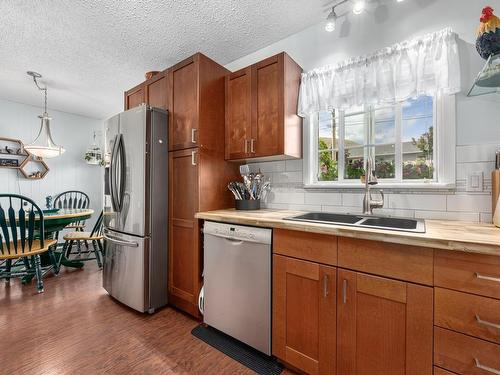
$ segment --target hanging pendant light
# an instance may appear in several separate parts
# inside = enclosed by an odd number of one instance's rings
[[[50,130],[50,123],[52,119],[47,112],[47,87],[40,87],[37,81],[37,79],[42,77],[39,73],[29,71],[26,73],[33,78],[35,84],[39,90],[44,92],[44,113],[38,117],[41,119],[41,123],[39,133],[34,141],[24,147],[28,152],[40,158],[53,158],[62,155],[65,151],[64,147],[59,146],[53,141]]]

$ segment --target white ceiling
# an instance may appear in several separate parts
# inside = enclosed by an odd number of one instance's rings
[[[41,73],[48,85],[49,109],[58,110],[98,118],[107,118],[123,108],[123,91],[141,82],[146,71],[163,69],[198,51],[202,52],[220,63],[225,64],[323,20],[326,0],[215,0],[211,1],[139,0],[90,0],[82,1],[60,0],[2,0],[0,4],[0,98],[29,104],[42,105],[42,97],[25,73],[29,69]]]

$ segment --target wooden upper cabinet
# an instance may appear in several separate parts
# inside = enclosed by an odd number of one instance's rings
[[[224,127],[224,78],[229,71],[204,55],[199,53],[190,57],[168,69],[168,106],[170,113],[170,128],[169,151],[198,147],[216,152],[224,149],[224,138],[220,132]]]
[[[137,86],[130,90],[125,92],[125,98],[124,109],[127,110],[138,106],[144,103],[145,103],[145,89],[143,84]]]
[[[250,153],[250,140],[252,136],[252,105],[251,74],[251,68],[248,67],[228,75],[225,80],[226,94],[226,119],[225,134],[226,140],[225,155],[226,159],[243,159]]]
[[[251,151],[255,157],[260,157],[276,155],[283,153],[284,133],[284,108],[283,104],[284,88],[284,53],[262,61],[252,66],[252,76],[254,83],[254,109],[253,113],[254,119],[254,125],[252,128]]]
[[[167,109],[167,76],[165,72],[161,72],[148,80],[133,88],[125,92],[125,96],[124,109],[127,110],[138,106],[145,103],[151,106],[163,109]]]
[[[231,74],[226,77],[226,159],[230,160],[264,158],[268,159],[280,159],[288,157],[298,158],[302,157],[302,120],[297,114],[298,95],[300,84],[300,76],[303,69],[284,52],[277,55],[270,57],[242,70]],[[250,130],[248,125],[250,120]]]
[[[315,263],[277,255],[273,255],[273,306],[272,347],[273,355],[308,374],[317,374],[326,375],[335,373],[336,348],[336,271],[334,267],[325,266]]]
[[[411,375],[432,374],[433,368],[433,288],[395,280],[339,269],[337,284],[337,340],[337,374],[362,375],[366,374],[403,375]]]
[[[146,93],[146,103],[150,106],[163,109],[167,109],[167,74],[164,72],[158,74],[149,80],[145,83]]]
[[[170,150],[175,150],[196,147],[196,139],[198,128],[198,73],[197,64],[194,57],[190,57],[170,69],[169,74],[170,103],[169,108],[171,112],[170,133]]]

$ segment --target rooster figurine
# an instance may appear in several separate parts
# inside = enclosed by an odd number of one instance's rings
[[[500,19],[493,14],[494,10],[493,8],[488,6],[483,9],[480,19],[481,23],[477,32],[476,49],[482,58],[487,59],[492,55],[500,54]]]

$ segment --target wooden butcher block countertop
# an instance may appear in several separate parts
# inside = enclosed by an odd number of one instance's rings
[[[302,211],[265,209],[254,211],[237,211],[232,209],[196,213],[196,218],[213,221],[270,228],[277,228],[334,235],[347,237],[434,248],[495,255],[500,256],[500,229],[491,224],[482,224],[456,221],[434,220],[425,220],[426,228],[426,233],[417,233],[376,229],[363,227],[357,227],[303,222],[283,220],[285,218],[306,213]]]

